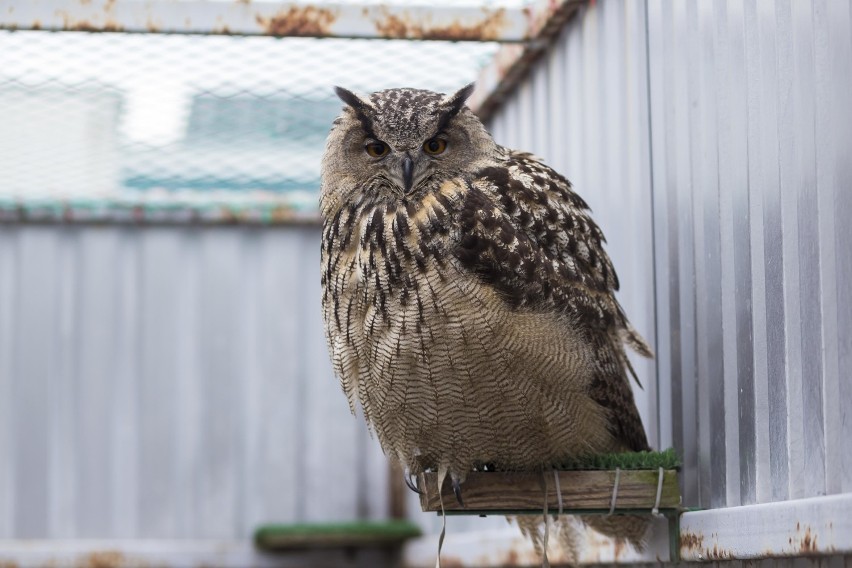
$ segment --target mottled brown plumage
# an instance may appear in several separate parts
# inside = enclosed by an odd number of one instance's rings
[[[448,96],[426,91],[395,89],[360,97],[342,89],[337,90],[347,106],[330,133],[323,162],[321,202],[323,221],[322,275],[324,319],[334,368],[353,410],[359,404],[384,449],[412,471],[437,470],[462,481],[469,470],[488,464],[503,469],[549,469],[567,458],[582,454],[649,449],[629,383],[625,343],[648,357],[651,351],[629,324],[614,295],[620,283],[603,245],[605,237],[568,181],[535,157],[498,146],[464,103],[470,89]]]

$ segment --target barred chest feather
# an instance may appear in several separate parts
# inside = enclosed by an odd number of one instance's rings
[[[514,310],[496,290],[462,267],[452,248],[460,241],[459,220],[469,186],[462,180],[450,180],[413,201],[371,201],[367,198],[342,208],[324,222],[322,260],[323,312],[334,368],[353,410],[358,402],[386,452],[393,454],[414,471],[444,467],[460,476],[477,465],[490,464],[509,469],[540,467],[572,454],[607,451],[615,446],[602,410],[587,397],[585,377],[594,355],[563,315]],[[573,374],[578,380],[564,380]]]

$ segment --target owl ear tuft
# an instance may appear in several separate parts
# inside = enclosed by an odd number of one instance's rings
[[[353,110],[357,118],[361,124],[365,134],[372,138],[376,138],[373,128],[371,114],[373,107],[368,100],[342,87],[336,86],[334,88],[337,95],[345,104]]]
[[[461,112],[467,99],[470,97],[475,87],[475,83],[470,83],[455,93],[447,96],[442,100],[438,112],[439,119],[436,130],[440,132],[444,130],[452,119]]]
[[[339,86],[335,86],[334,89],[338,97],[347,105],[357,112],[362,113],[370,109],[371,107],[370,102],[351,91]]]
[[[470,83],[453,94],[444,99],[444,106],[450,110],[451,115],[454,115],[461,111],[466,101],[472,94],[475,88],[475,83]]]

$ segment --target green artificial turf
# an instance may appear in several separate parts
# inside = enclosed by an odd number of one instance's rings
[[[563,470],[613,470],[617,468],[628,470],[656,470],[661,467],[665,469],[680,469],[681,461],[673,448],[660,452],[630,452],[594,455],[587,456],[560,464],[556,469]]]
[[[302,548],[351,547],[362,546],[383,546],[399,544],[407,539],[419,536],[421,532],[418,526],[408,521],[392,520],[390,521],[370,522],[364,521],[354,522],[297,524],[272,524],[262,526],[255,531],[255,543],[259,548],[267,550]]]

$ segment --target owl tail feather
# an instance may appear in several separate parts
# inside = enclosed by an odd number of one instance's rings
[[[639,551],[644,550],[647,544],[647,532],[651,522],[649,518],[635,515],[620,515],[612,516],[589,515],[581,517],[584,523],[599,533],[621,542],[628,542]]]
[[[537,516],[512,517],[507,520],[516,523],[524,537],[528,539],[543,562],[542,566],[549,566],[546,559],[551,558],[560,565],[578,566],[585,539],[583,532],[590,528],[621,543],[631,543],[636,550],[643,550],[646,545],[646,533],[651,521],[644,517],[625,515],[613,516],[587,515],[579,517],[566,515],[560,516],[553,515],[544,519]],[[548,539],[549,534],[554,535]]]
[[[642,336],[633,327],[629,322],[625,321],[625,327],[620,330],[619,333],[621,340],[637,353],[647,358],[654,358],[654,352]]]
[[[537,554],[542,558],[542,567],[550,566],[549,561],[551,557],[560,565],[573,566],[577,565],[578,555],[581,544],[578,522],[574,516],[553,516],[540,517],[524,516],[506,518],[511,522],[517,524],[523,536],[529,540]]]

